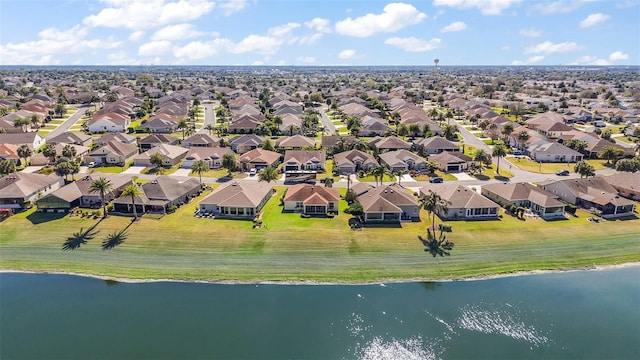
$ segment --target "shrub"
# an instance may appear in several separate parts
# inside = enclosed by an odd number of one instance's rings
[[[311,216],[312,215],[301,213],[301,218],[310,218]]]
[[[174,213],[177,209],[178,207],[175,205],[170,205],[172,206],[168,207],[167,212],[170,213]]]

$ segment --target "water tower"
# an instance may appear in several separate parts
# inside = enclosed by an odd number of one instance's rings
[[[437,57],[436,59],[435,57],[434,62],[434,63],[437,71],[438,65],[440,61]]]

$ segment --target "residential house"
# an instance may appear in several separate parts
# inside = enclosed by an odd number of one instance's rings
[[[434,136],[422,139],[416,143],[422,155],[425,156],[438,154],[444,152],[459,152],[460,150],[457,144],[442,137],[438,136]]]
[[[13,163],[17,165],[23,160],[19,158],[18,154],[18,150],[19,146],[12,144],[0,144],[0,161],[9,160],[13,162]]]
[[[397,150],[381,153],[379,156],[381,163],[387,166],[392,172],[412,170],[422,171],[426,169],[427,160],[407,150]]]
[[[459,172],[467,170],[472,160],[470,157],[460,152],[441,152],[441,153],[429,156],[427,160],[435,162],[438,166],[438,169],[445,172]]]
[[[362,120],[362,125],[358,133],[360,137],[361,136],[369,137],[372,136],[384,136],[390,129],[385,120],[378,117],[365,116]]]
[[[532,160],[539,162],[548,162],[571,163],[582,161],[583,157],[582,154],[557,142],[550,142],[543,140],[527,146],[526,154],[528,154]]]
[[[196,133],[182,141],[182,146],[186,148],[201,147],[220,147],[220,139],[204,133]]]
[[[284,211],[300,212],[305,214],[316,215],[326,214],[330,212],[338,213],[338,204],[340,200],[340,195],[338,189],[321,186],[305,184],[298,184],[289,187],[284,197]]]
[[[67,131],[60,134],[54,137],[47,139],[47,144],[56,144],[60,143],[69,144],[79,145],[89,147],[94,139],[89,135],[83,133],[79,133]]]
[[[426,196],[432,191],[437,194],[444,200],[448,202],[448,213],[443,213],[439,210],[436,212],[438,216],[444,219],[476,219],[497,218],[499,205],[485,197],[468,187],[457,184],[428,184],[419,189],[420,198]]]
[[[284,167],[284,171],[295,171],[310,170],[325,171],[326,153],[324,150],[286,150],[283,163]]]
[[[640,174],[636,173],[622,172],[618,172],[612,175],[604,177],[605,181],[609,183],[618,193],[619,195],[636,201],[640,200]]]
[[[103,146],[110,142],[115,141],[127,144],[133,145],[137,145],[137,141],[136,137],[128,134],[122,133],[109,133],[103,135],[94,142],[99,146]]]
[[[262,137],[252,134],[247,134],[232,138],[229,142],[232,150],[239,154],[242,154],[249,151],[254,149],[259,148],[265,139]]]
[[[556,180],[548,180],[537,185],[543,189],[556,195],[561,199],[569,203],[587,210],[595,214],[608,218],[627,216],[633,215],[635,210],[635,202],[620,196],[616,188],[609,184],[604,177],[598,176],[597,177],[576,179]]]
[[[315,148],[315,140],[311,138],[305,136],[299,135],[295,135],[288,137],[280,138],[276,141],[275,146],[279,148],[286,149],[301,149],[306,147],[309,148]]]
[[[179,206],[190,201],[194,197],[200,194],[202,190],[200,183],[196,178],[183,179],[167,176],[159,176],[153,180],[144,184],[140,187],[142,195],[135,197],[135,204],[137,213],[142,214],[147,212],[160,213],[165,213],[173,206]],[[113,211],[118,213],[129,214],[133,213],[132,200],[130,196],[121,196],[112,201],[113,207]]]
[[[152,155],[156,154],[160,154],[163,158],[163,162],[162,166],[169,167],[177,165],[186,155],[188,153],[189,149],[177,146],[164,144],[161,144],[148,150],[134,157],[134,165],[137,166],[147,166],[145,167],[154,166],[151,163],[151,159]]]
[[[334,155],[333,164],[338,168],[340,173],[352,174],[361,170],[368,171],[374,167],[379,165],[377,160],[372,155],[359,150],[351,150],[335,154]]]
[[[277,152],[266,150],[260,148],[256,148],[245,153],[239,156],[236,161],[239,169],[246,171],[253,169],[259,170],[268,166],[275,167],[277,166],[281,158],[281,154]]]
[[[208,165],[210,169],[216,169],[222,167],[222,163],[224,155],[228,153],[235,154],[230,148],[224,147],[190,147],[188,151],[185,156],[182,160],[181,168],[190,168],[195,162],[200,160],[205,161]]]
[[[131,118],[128,116],[111,112],[113,113],[109,113],[98,115],[94,115],[87,123],[87,130],[92,133],[117,132],[125,132],[131,123]]]
[[[0,178],[0,208],[15,208],[13,209],[27,208],[38,199],[60,188],[64,183],[63,178],[54,174],[46,175],[31,173],[16,172]]]
[[[199,201],[199,208],[201,212],[212,213],[217,217],[234,218],[252,218],[258,215],[273,193],[273,185],[261,182],[239,182],[235,181],[215,189],[210,195]]]
[[[403,150],[401,149],[407,150],[411,149],[411,143],[410,143],[395,136],[391,136],[387,137],[375,137],[367,143],[370,147],[376,150],[380,153],[387,151]]]
[[[24,144],[28,146],[30,150],[34,151],[45,145],[46,141],[45,138],[39,135],[35,132],[27,132],[25,133],[0,133],[0,144],[10,144],[17,145],[18,147]]]
[[[94,208],[98,208],[102,206],[102,201],[99,192],[91,192],[92,183],[96,180],[103,177],[109,181],[112,187],[111,191],[105,193],[105,201],[108,202],[120,195],[124,188],[132,183],[132,176],[124,174],[89,174],[78,180],[70,183],[36,200],[38,211],[54,212],[52,211],[68,211],[76,207]]]
[[[357,198],[363,209],[363,219],[365,223],[376,222],[399,222],[405,220],[419,220],[420,214],[420,206],[416,200],[405,187],[395,183],[393,184],[372,188],[362,194]]]
[[[140,151],[146,151],[154,147],[162,144],[173,145],[175,146],[179,144],[180,141],[179,138],[173,136],[161,134],[151,134],[143,138],[138,141],[138,144],[140,148]]]
[[[85,156],[85,163],[93,162],[97,165],[118,165],[123,166],[133,159],[139,152],[137,146],[113,140],[96,149]]]
[[[564,217],[565,204],[559,200],[558,196],[543,189],[529,183],[522,182],[518,183],[496,183],[483,185],[481,189],[481,194],[504,207],[512,205],[527,208],[536,213],[543,218]]]

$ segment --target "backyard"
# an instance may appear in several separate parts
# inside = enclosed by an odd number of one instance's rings
[[[369,227],[356,231],[349,229],[350,215],[343,213],[346,204],[342,201],[339,215],[333,218],[318,217],[304,218],[294,213],[283,213],[278,202],[285,188],[276,186],[277,192],[264,207],[263,226],[254,230],[252,221],[195,218],[193,214],[197,204],[208,192],[171,214],[158,218],[145,217],[133,223],[126,217],[110,216],[106,219],[91,219],[59,214],[38,213],[33,209],[18,214],[0,222],[0,268],[17,270],[58,271],[137,279],[175,279],[221,281],[315,281],[336,282],[458,278],[539,269],[559,269],[639,261],[640,257],[637,235],[640,231],[640,219],[597,222],[587,222],[590,215],[579,210],[577,216],[566,220],[549,222],[538,219],[521,220],[505,214],[500,220],[447,222],[454,230],[446,236],[456,244],[449,258],[433,258],[424,250],[416,235],[423,235],[428,224],[426,211],[421,214],[422,221]],[[98,232],[95,238],[74,251],[62,251],[62,245],[72,234],[92,227]],[[124,243],[108,251],[102,250],[101,243],[108,235],[117,233],[126,228]]]

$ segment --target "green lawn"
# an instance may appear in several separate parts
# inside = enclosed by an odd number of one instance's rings
[[[578,216],[569,220],[548,222],[538,219],[519,220],[510,216],[492,221],[447,222],[454,230],[447,237],[456,244],[451,257],[434,259],[424,251],[416,235],[424,233],[428,221],[404,223],[400,226],[367,227],[361,231],[349,230],[348,223],[350,216],[341,212],[336,218],[301,218],[299,214],[282,213],[278,201],[285,189],[277,187],[278,191],[265,206],[263,220],[265,227],[253,230],[251,221],[193,218],[198,199],[161,218],[146,217],[132,224],[129,218],[114,216],[101,220],[37,213],[32,209],[0,222],[0,269],[46,271],[61,271],[127,278],[170,278],[195,280],[354,281],[383,281],[391,279],[438,279],[488,275],[538,269],[561,269],[636,261],[640,261],[640,248],[636,237],[640,231],[640,220],[587,222],[588,214],[578,210]],[[62,243],[75,232],[93,227],[98,231],[97,237],[75,251],[61,251]],[[100,243],[107,235],[127,228],[127,237],[123,244],[110,251],[101,250]],[[427,214],[422,212],[421,219],[427,219]]]
[[[534,172],[545,173],[552,174],[560,170],[568,170],[573,172],[574,170],[575,163],[539,163],[527,158],[521,156],[519,160],[514,157],[509,157],[508,160],[515,166],[523,170]],[[598,170],[606,169],[606,160],[590,159],[585,161],[594,166],[595,169]]]
[[[92,167],[92,171],[96,172],[105,173],[120,173],[128,169],[133,163],[133,161],[132,161],[128,163],[123,167],[119,166],[101,166],[93,168]]]
[[[373,175],[364,174],[366,175],[363,177],[357,177],[358,181],[361,182],[369,182],[373,183],[377,182]],[[397,180],[396,176],[392,175],[384,175],[383,180],[383,182],[393,182],[397,181]]]
[[[152,167],[148,167],[144,169],[139,173],[143,174],[150,174],[165,175],[169,175],[175,172],[180,168],[181,164],[182,163],[179,163],[169,168],[162,167],[160,168]]]
[[[227,176],[228,172],[226,169],[222,168],[218,169],[212,169],[206,172],[202,173],[202,177],[222,178]],[[239,172],[232,172],[232,178],[239,179],[246,178],[247,176],[246,172],[242,172],[238,171]],[[190,175],[192,176],[196,176],[195,174],[191,173]]]

